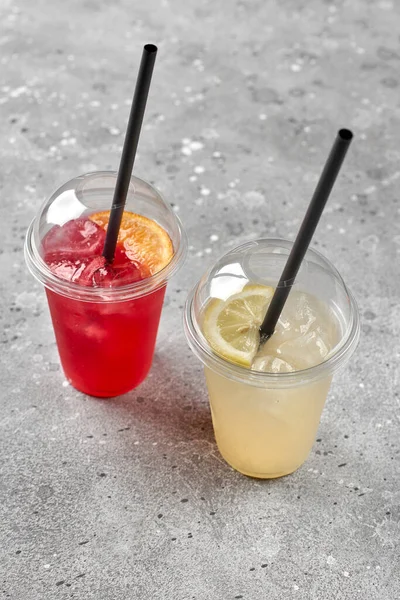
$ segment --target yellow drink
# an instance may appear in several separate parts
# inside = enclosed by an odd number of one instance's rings
[[[205,366],[205,372],[215,435],[219,450],[226,461],[237,470],[246,475],[261,478],[274,478],[289,474],[296,470],[306,459],[314,442],[320,418],[331,382],[331,376],[315,383],[297,388],[279,390],[258,388],[230,380]]]
[[[296,387],[281,389],[254,386],[229,379],[206,367],[205,371],[215,434],[219,450],[227,462],[244,474],[264,478],[279,477],[293,472],[306,460],[314,441],[321,414],[331,382],[329,375],[316,382],[298,381]],[[252,370],[273,373],[293,373],[312,367],[324,361],[339,339],[339,325],[329,309],[307,293],[292,292],[283,310],[274,334],[255,356],[251,366]],[[231,299],[241,296],[237,294],[227,299],[225,306],[232,306]],[[227,311],[238,310],[238,301]],[[254,311],[250,305],[249,310],[252,318]],[[250,289],[259,289],[253,285]]]
[[[204,365],[215,436],[220,453],[230,465],[245,475],[260,478],[274,478],[292,473],[305,461],[313,445],[333,374],[346,363],[355,349],[359,338],[359,318],[356,304],[340,276],[331,264],[316,252],[309,250],[271,338],[259,349],[259,328],[273,294],[275,284],[292,244],[282,240],[259,240],[238,247],[221,258],[200,281],[189,296],[185,312],[185,328],[189,345]]]

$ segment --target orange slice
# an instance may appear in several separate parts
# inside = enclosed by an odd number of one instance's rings
[[[125,211],[122,218],[121,227],[119,232],[118,241],[123,247],[129,259],[133,260],[145,265],[153,275],[163,269],[170,261],[174,253],[172,242],[166,231],[154,221],[141,215]],[[106,230],[109,219],[110,211],[102,211],[89,216],[90,219]]]

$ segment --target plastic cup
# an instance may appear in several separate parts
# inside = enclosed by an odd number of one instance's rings
[[[116,172],[96,172],[83,175],[71,180],[58,189],[44,204],[28,229],[25,245],[25,258],[31,272],[45,287],[61,363],[67,379],[75,388],[89,395],[101,397],[112,397],[128,392],[137,386],[145,379],[151,366],[157,333],[167,282],[182,264],[186,251],[186,238],[178,218],[157,190],[148,183],[136,177],[132,177],[125,210],[141,214],[155,221],[168,232],[174,247],[174,256],[164,269],[150,277],[135,283],[113,288],[87,287],[60,279],[52,273],[42,258],[42,242],[45,236],[54,225],[62,225],[71,220],[110,208],[116,181]]]
[[[330,262],[316,251],[308,249],[293,289],[306,292],[326,304],[332,312],[339,325],[338,342],[323,363],[304,370],[287,373],[267,373],[254,371],[231,363],[213,352],[202,332],[202,316],[204,307],[211,298],[225,299],[241,291],[247,282],[276,286],[291,248],[292,242],[275,239],[261,239],[241,245],[222,257],[200,280],[188,297],[184,314],[184,327],[189,346],[204,366],[215,436],[220,453],[233,468],[246,475],[259,478],[276,478],[293,472],[304,463],[313,445],[333,374],[346,364],[357,346],[360,330],[358,309],[355,301],[338,272]]]

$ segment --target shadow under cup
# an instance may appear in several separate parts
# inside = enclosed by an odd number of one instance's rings
[[[245,475],[260,478],[274,478],[292,473],[305,461],[313,445],[333,374],[347,363],[357,346],[360,331],[358,310],[355,301],[338,272],[328,260],[314,250],[308,250],[297,277],[293,290],[306,292],[328,307],[338,325],[338,341],[324,362],[310,368],[290,373],[268,373],[253,371],[227,361],[212,351],[202,332],[202,316],[206,305],[212,297],[224,300],[241,291],[247,282],[276,286],[292,246],[291,242],[274,239],[262,239],[239,246],[224,256],[203,276],[189,296],[185,308],[184,323],[186,336],[191,349],[204,365],[216,442],[221,454],[230,465]]]
[[[135,283],[114,288],[86,287],[60,279],[52,273],[42,258],[42,241],[52,227],[103,210],[109,210],[112,203],[116,180],[116,172],[97,172],[80,176],[68,182],[56,191],[44,204],[28,230],[25,246],[25,258],[30,271],[45,287],[62,367],[69,382],[80,391],[96,397],[111,397],[125,393],[138,386],[147,375],[152,363],[157,333],[167,282],[183,262],[186,251],[186,239],[179,220],[158,191],[145,181],[132,176],[126,203],[126,210],[140,214],[155,221],[167,231],[173,243],[174,255],[170,262],[164,269],[152,276]]]

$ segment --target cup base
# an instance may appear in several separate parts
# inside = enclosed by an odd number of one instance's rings
[[[147,375],[147,373],[145,376],[132,386],[130,386],[116,390],[94,390],[83,385],[82,386],[73,382],[70,378],[67,378],[68,383],[76,390],[85,395],[95,398],[110,399],[118,397],[126,394],[132,391],[138,387],[143,382]]]
[[[240,468],[231,462],[220,452],[222,457],[228,465],[241,474],[245,476],[250,478],[263,480],[281,478],[290,475],[299,469],[305,462],[302,462],[294,467],[274,473],[258,473],[245,470],[247,469]]]

